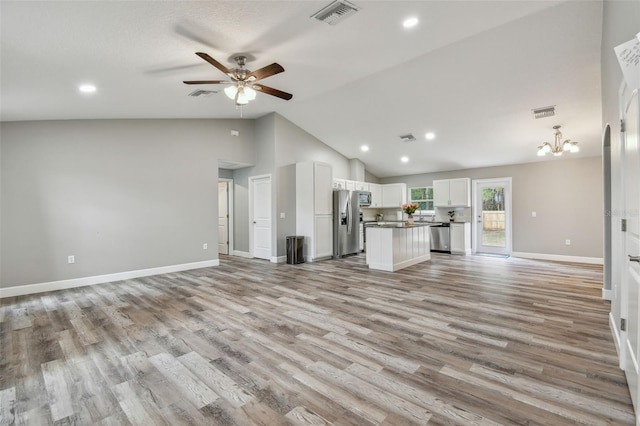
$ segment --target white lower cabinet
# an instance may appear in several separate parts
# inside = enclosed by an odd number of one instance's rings
[[[450,250],[452,254],[471,254],[471,228],[470,223],[457,222],[452,222],[450,225]]]
[[[333,218],[331,214],[324,214],[322,215],[315,215],[315,258],[323,258],[333,256]]]

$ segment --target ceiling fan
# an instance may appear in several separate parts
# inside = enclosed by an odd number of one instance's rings
[[[285,71],[281,65],[274,63],[254,71],[251,71],[245,68],[246,60],[246,56],[236,56],[234,59],[237,64],[237,68],[229,69],[205,53],[200,52],[196,52],[197,55],[224,73],[232,79],[229,80],[182,81],[186,84],[229,84],[230,86],[224,89],[225,93],[229,98],[234,100],[237,106],[245,105],[256,97],[256,93],[260,92],[281,98],[285,100],[290,100],[293,96],[292,94],[267,86],[260,84],[255,84],[260,80]]]

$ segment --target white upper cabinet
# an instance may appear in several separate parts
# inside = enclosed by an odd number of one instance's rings
[[[460,179],[440,180],[433,180],[434,202],[435,207],[471,207],[470,189],[471,187],[469,178],[458,178]]]
[[[369,183],[356,181],[355,184],[355,190],[362,191],[368,191],[370,190],[370,186]]]
[[[400,208],[402,204],[406,203],[407,197],[407,188],[405,183],[396,183],[392,184],[386,184],[382,185],[382,205],[379,207],[391,207]]]
[[[382,185],[373,183],[369,183],[369,190],[371,193],[371,206],[369,207],[382,207]]]
[[[344,179],[340,179],[334,178],[333,181],[333,189],[337,189],[338,190],[342,189],[346,189],[346,182]]]

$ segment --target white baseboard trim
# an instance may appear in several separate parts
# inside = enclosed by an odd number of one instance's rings
[[[602,297],[604,300],[611,301],[613,297],[613,291],[610,289],[604,289],[603,287],[602,292]]]
[[[286,261],[286,256],[278,256],[274,257],[271,257],[271,263],[285,263]]]
[[[196,262],[131,271],[72,279],[10,287],[0,289],[0,298],[4,298],[45,292],[72,288],[118,281],[148,276],[203,268],[208,267],[219,266],[219,259]]]
[[[555,261],[566,262],[580,263],[591,264],[603,265],[603,258],[589,257],[572,256],[538,253],[512,252],[511,255],[513,257],[526,258],[530,259]]]
[[[618,332],[617,325],[616,327],[615,319],[612,312],[610,312],[609,315],[609,324],[610,330],[614,340],[614,344],[619,358],[620,356],[621,342],[621,338]]]
[[[252,258],[252,257],[249,252],[234,250],[233,253],[234,257],[235,256],[246,258]]]

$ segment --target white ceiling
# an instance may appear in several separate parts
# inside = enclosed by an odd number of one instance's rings
[[[562,158],[600,155],[601,126],[600,83],[601,1],[517,1],[352,1],[362,10],[333,27],[309,17],[331,1],[179,1],[0,1],[1,38],[0,115],[1,121],[124,118],[240,118],[240,113],[222,92],[206,97],[187,97],[195,89],[219,90],[219,86],[186,86],[181,80],[224,79],[225,75],[193,54],[202,50],[231,68],[234,55],[242,53],[249,57],[248,68],[253,70],[277,61],[287,71],[264,80],[265,84],[294,94],[289,102],[262,93],[242,111],[245,118],[256,118],[275,111],[348,157],[361,159],[372,174],[382,177],[537,161],[536,148],[542,141],[552,141],[552,125],[562,124],[565,138],[580,141],[580,154],[565,154]],[[557,117],[534,120],[531,109],[556,104]],[[93,82],[99,89],[93,96],[79,93],[76,87],[83,82]],[[400,22],[411,15],[421,19],[417,27],[406,31]],[[402,143],[398,136],[412,132],[418,141]],[[436,132],[436,140],[425,141],[426,131]],[[372,148],[366,154],[359,150],[363,143]],[[403,154],[411,158],[407,164],[399,162]]]

